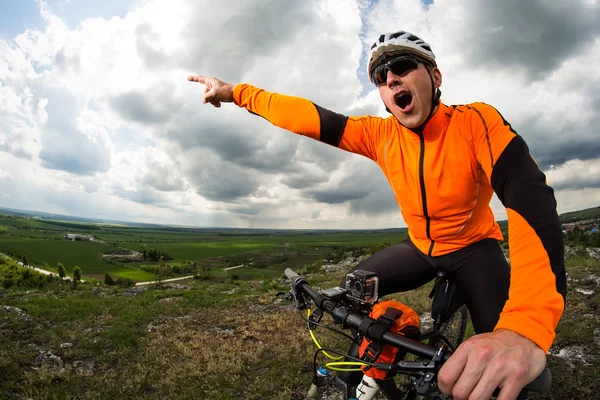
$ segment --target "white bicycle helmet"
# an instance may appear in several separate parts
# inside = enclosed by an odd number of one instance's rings
[[[428,62],[433,66],[437,66],[434,53],[432,51],[430,45],[412,33],[404,31],[397,31],[399,32],[388,33],[380,35],[377,41],[371,47],[367,73],[372,83],[371,73],[372,69],[388,56],[392,54],[409,53],[417,56]]]

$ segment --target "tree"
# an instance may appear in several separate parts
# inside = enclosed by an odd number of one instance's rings
[[[29,263],[28,259],[26,255],[25,254],[22,258],[22,262],[24,266],[28,266],[29,264]]]
[[[165,271],[164,272],[165,264],[164,259],[162,256],[159,258],[158,277],[157,279],[159,283],[160,282],[162,281],[162,278]]]
[[[73,269],[72,274],[73,272],[73,285],[75,288],[80,281],[81,279],[81,269],[79,266],[75,266]]]
[[[107,285],[111,286],[115,285],[115,281],[113,279],[110,274],[106,273],[105,272],[104,283]]]
[[[148,256],[148,252],[147,245],[142,243],[141,248],[143,256],[143,260],[146,261]]]
[[[66,271],[64,266],[62,263],[58,263],[57,266],[58,273],[61,280],[61,281],[65,278],[66,274]]]

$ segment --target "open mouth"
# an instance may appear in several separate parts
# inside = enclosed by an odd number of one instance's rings
[[[395,102],[398,107],[403,111],[407,109],[410,105],[412,102],[413,96],[408,93],[401,93],[395,97]]]

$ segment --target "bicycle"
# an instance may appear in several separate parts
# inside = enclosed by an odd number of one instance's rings
[[[308,310],[309,314],[305,320],[310,333],[317,327],[324,327],[351,339],[351,351],[345,352],[323,348],[315,341],[319,348],[315,353],[313,363],[313,380],[306,399],[318,400],[328,388],[336,388],[344,393],[345,399],[356,400],[373,400],[378,391],[390,400],[410,400],[423,399],[446,400],[452,397],[442,394],[437,385],[437,372],[464,338],[467,316],[465,305],[455,308],[450,307],[452,296],[452,287],[444,274],[439,274],[434,287],[432,313],[435,312],[433,329],[418,334],[417,339],[388,330],[382,330],[380,326],[373,328],[379,322],[370,317],[373,304],[377,302],[377,280],[366,281],[365,277],[372,278],[374,274],[359,270],[352,272],[360,277],[345,288],[337,287],[316,291],[305,280],[289,268],[284,271],[290,282],[290,291],[286,294],[286,299],[294,302],[297,310]],[[383,346],[388,345],[398,349],[402,358],[391,363],[373,362],[357,356],[356,350],[363,337]],[[393,379],[377,380],[364,375],[359,383],[349,383],[339,376],[349,371],[361,371],[364,365],[372,368],[408,378],[405,382],[399,384]],[[551,371],[547,369],[525,388],[531,391],[545,393],[549,391],[551,384]],[[337,354],[343,361],[329,362],[325,367],[317,367],[317,356],[322,352],[332,358],[329,353]],[[352,336],[322,323],[321,319],[324,313],[328,314],[336,325],[353,332]],[[355,367],[351,369],[335,368],[343,365]],[[310,314],[311,301],[317,308]],[[406,354],[414,356],[414,360],[405,359]]]

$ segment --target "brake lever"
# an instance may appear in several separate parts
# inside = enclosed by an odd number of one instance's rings
[[[444,361],[445,346],[443,344],[438,350],[435,355],[431,363],[432,372],[427,372],[416,381],[415,388],[418,394],[422,396],[429,396],[429,397],[442,395],[438,387],[437,380],[437,375]]]
[[[276,297],[283,295],[286,300],[291,302],[294,301],[295,305],[298,310],[303,310],[309,308],[309,303],[305,296],[297,292],[294,286],[292,286],[289,292],[277,291],[275,294]]]

